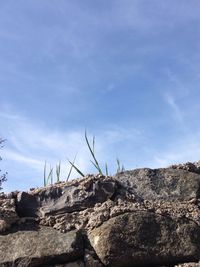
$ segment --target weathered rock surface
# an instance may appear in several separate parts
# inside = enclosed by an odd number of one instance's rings
[[[115,192],[116,188],[116,182],[112,178],[106,177],[98,177],[90,176],[80,181],[76,180],[63,185],[65,186],[58,185],[54,187],[50,187],[35,191],[31,193],[22,192],[18,194],[17,199],[17,211],[20,216],[31,217],[51,215],[61,214],[65,213],[69,213],[83,210],[87,208],[92,207],[97,203],[101,203],[112,197]]]
[[[19,218],[17,214],[15,204],[15,200],[11,198],[6,198],[2,195],[0,199],[0,233],[3,232],[11,227],[12,224],[17,222]]]
[[[173,166],[163,169],[140,169],[119,173],[113,177],[95,176],[89,175],[79,180],[64,182],[27,192],[12,192],[8,195],[0,194],[0,267],[18,266],[69,267],[100,267],[109,266],[132,267],[137,266],[190,267],[196,267],[200,258],[200,161],[199,164],[189,163]]]
[[[195,173],[200,174],[200,161],[196,161],[198,162],[192,162],[194,163],[189,162],[181,164],[175,164],[170,166],[170,168],[177,169],[181,169],[191,172]]]
[[[147,168],[143,169],[138,169],[131,171],[127,171],[118,174],[114,177],[123,184],[127,189],[127,190],[140,198],[147,200],[157,200],[162,199],[170,201],[176,200],[180,201],[189,200],[193,198],[200,198],[200,175],[180,169],[169,168],[157,169],[150,169]]]
[[[0,266],[20,266],[24,265],[27,266],[44,266],[45,264],[60,263],[65,263],[73,261],[83,256],[83,242],[81,235],[76,231],[71,231],[65,234],[60,233],[55,230],[51,228],[46,227],[42,227],[36,231],[32,230],[26,231],[19,231],[12,233],[4,235],[0,235]]]
[[[99,227],[92,230],[89,234],[89,238],[98,256],[106,266],[119,267],[121,266],[126,267],[135,266],[160,265],[171,264],[183,261],[193,261],[198,260],[199,256],[200,240],[200,228],[192,221],[185,219],[180,219],[176,220],[169,217],[159,215],[146,211],[139,211],[131,213],[126,213],[109,220]]]
[[[123,200],[117,199],[116,201],[108,200],[106,202],[97,204],[92,208],[87,209],[83,211],[53,216],[46,216],[45,218],[41,218],[40,223],[42,225],[50,226],[62,232],[65,232],[74,229],[91,229],[95,228],[99,226],[104,222],[112,218],[127,212],[131,212],[140,210],[144,210],[151,211],[157,214],[164,215],[172,217],[177,218],[185,217],[193,220],[200,226],[200,212],[199,205],[200,207],[200,202],[193,198],[191,201],[179,202],[153,201],[145,201],[140,203],[136,202],[131,202]]]
[[[77,261],[64,264],[49,265],[42,266],[45,267],[85,267],[85,265],[83,261],[79,260]]]

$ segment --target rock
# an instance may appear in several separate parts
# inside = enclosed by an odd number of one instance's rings
[[[181,264],[176,265],[175,267],[200,267],[200,263],[196,263],[192,262],[191,263],[187,263]]]
[[[65,234],[60,233],[55,230],[47,227],[43,227],[37,230],[19,231],[5,235],[0,235],[0,266],[44,266],[50,264],[57,263],[67,263],[75,261],[83,256],[83,246],[82,237],[79,232],[75,231],[71,231]]]
[[[16,203],[16,208],[17,212],[20,217],[36,217],[37,212],[38,208],[38,206],[37,199],[32,195],[26,192],[20,192],[17,194]]]
[[[80,260],[77,261],[64,264],[49,265],[42,266],[45,267],[85,267],[84,262]]]
[[[85,267],[103,267],[103,264],[97,259],[96,255],[94,255],[90,252],[92,251],[88,251],[86,250],[84,259],[85,265]]]
[[[200,175],[180,169],[167,168],[159,169],[150,169],[146,168],[144,169],[138,169],[131,171],[126,171],[115,175],[115,179],[121,183],[126,189],[128,191],[135,195],[137,198],[141,198],[147,200],[157,200],[161,199],[169,201],[173,201],[175,200],[182,201],[189,200],[195,198],[200,198]]]
[[[182,262],[195,261],[199,259],[200,254],[199,250],[200,246],[200,228],[192,221],[185,218],[173,219],[167,216],[163,216],[147,211],[135,211],[137,212],[125,213],[113,218],[105,222],[99,227],[94,229],[89,232],[88,237],[93,247],[101,261],[105,266],[119,267],[150,266],[148,265],[157,266],[155,265],[165,266]]]
[[[178,218],[185,217],[194,221],[200,226],[200,200],[194,200],[182,202],[174,201],[170,201],[170,202],[162,200],[156,201],[155,200],[149,201],[145,200],[144,202],[134,202],[125,200],[117,199],[116,201],[108,200],[102,203],[98,203],[92,208],[88,208],[83,211],[68,213],[60,215],[52,216],[46,216],[40,220],[40,224],[43,225],[50,226],[62,232],[66,232],[75,229],[79,229],[90,230],[99,226],[104,222],[108,220],[113,217],[123,214],[127,212],[131,212],[140,210],[144,210],[151,211],[158,214],[162,215],[166,215],[171,217]]]
[[[169,166],[169,168],[177,169],[181,169],[186,170],[190,172],[194,172],[195,173],[200,174],[200,161],[196,161],[198,162],[189,162],[181,164],[177,164]]]
[[[18,194],[17,201],[17,211],[20,216],[31,217],[41,216],[42,217],[49,215],[54,215],[68,213],[83,210],[87,208],[92,207],[97,203],[101,203],[112,197],[115,192],[116,188],[116,183],[113,178],[105,177],[98,177],[90,176],[77,182],[77,180],[70,183],[64,185],[60,184],[42,189],[43,190],[32,191],[28,193],[24,192]]]
[[[12,225],[12,224],[16,223],[19,219],[19,218],[16,212],[15,203],[15,199],[9,198],[7,198],[3,196],[0,199],[0,234],[5,231],[9,229]]]
[[[37,267],[110,267],[158,266],[167,267],[180,267],[199,266],[192,262],[200,261],[200,176],[198,172],[200,165],[200,161],[198,165],[184,164],[180,167],[172,167],[164,169],[140,169],[119,173],[113,177],[95,176],[89,175],[83,178],[67,182],[61,182],[42,188],[32,189],[28,192],[12,192],[8,195],[0,194],[0,267]]]

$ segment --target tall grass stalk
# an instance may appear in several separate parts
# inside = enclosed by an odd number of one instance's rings
[[[106,176],[108,176],[108,167],[106,162],[105,164],[105,168]]]
[[[44,171],[44,179],[43,177],[44,186],[47,186],[49,184],[49,180],[51,180],[51,184],[53,184],[53,169],[50,164],[50,170],[47,176],[47,167],[46,162],[45,160]]]
[[[60,160],[57,166],[56,164],[56,174],[57,182],[61,181],[60,180],[61,164]]]
[[[75,165],[75,162],[77,154],[76,154],[72,163],[70,163],[69,159],[68,162],[69,162],[71,166],[67,177],[66,180],[67,182],[69,180],[71,173]]]
[[[102,169],[101,169],[98,161],[95,155],[95,136],[93,136],[92,143],[90,143],[88,138],[86,130],[85,131],[85,140],[90,153],[92,157],[92,161],[91,159],[90,161],[92,164],[97,170],[100,175],[104,175]],[[50,166],[49,172],[47,174],[47,165],[45,160],[44,169],[44,186],[46,186],[49,184],[49,180],[53,185],[53,167]],[[81,170],[75,165],[76,155],[73,161],[68,160],[69,164],[71,165],[70,168],[66,181],[68,181],[72,172],[73,168],[75,169],[77,173],[81,175],[83,177],[85,176]],[[56,178],[57,182],[59,182],[61,178],[61,162],[60,160],[57,166],[56,164]],[[121,165],[120,161],[117,157],[116,161],[117,163],[117,173],[125,171],[124,165]],[[108,166],[106,162],[105,165],[105,175],[108,176]]]
[[[119,173],[125,171],[124,165],[123,164],[121,165],[120,161],[117,157],[116,162],[117,160],[117,173]]]
[[[85,175],[77,168],[79,167],[76,167],[74,163],[69,160],[68,160],[72,167],[73,168],[82,176],[84,177]]]
[[[92,161],[91,161],[94,166],[98,171],[100,175],[103,175],[103,173],[96,158],[94,153],[95,141],[95,136],[93,136],[93,147],[92,149],[88,139],[86,130],[85,132],[85,139],[90,152],[93,158],[94,162]]]

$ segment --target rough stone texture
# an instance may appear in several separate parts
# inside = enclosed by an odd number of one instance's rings
[[[105,266],[120,267],[142,266],[155,265],[163,265],[187,261],[193,261],[197,260],[199,256],[200,233],[200,229],[194,222],[187,219],[178,219],[176,220],[169,217],[163,216],[146,211],[136,211],[138,212],[126,213],[111,219],[104,223],[99,227],[92,230],[89,234],[89,239],[99,258]]]
[[[153,201],[135,202],[131,202],[123,200],[117,199],[116,201],[108,200],[105,202],[96,204],[93,208],[87,209],[83,211],[65,214],[64,215],[48,216],[40,220],[40,224],[43,225],[50,226],[62,232],[65,232],[74,229],[92,229],[99,226],[104,222],[112,218],[127,212],[130,212],[140,210],[144,210],[151,211],[157,214],[163,215],[167,215],[172,217],[177,218],[185,217],[195,221],[200,226],[200,201],[193,199],[191,201],[179,202]]]
[[[0,235],[0,266],[17,266],[21,266],[25,264],[25,266],[43,266],[46,264],[61,263],[65,263],[76,260],[83,256],[83,246],[82,239],[80,235],[77,231],[72,231],[65,234],[60,233],[55,230],[47,227],[43,227],[37,230],[22,231],[18,231],[5,235]]]
[[[187,171],[192,172],[199,174],[200,174],[200,161],[196,161],[198,162],[192,162],[194,163],[189,162],[181,164],[176,164],[169,166],[169,168],[178,169],[182,169]]]
[[[45,267],[85,267],[84,262],[80,260],[77,261],[64,264],[49,265],[42,266]]]
[[[16,223],[19,219],[19,218],[16,212],[15,203],[15,199],[10,199],[6,197],[6,196],[2,194],[0,200],[0,233],[4,232],[12,226],[12,224]]]
[[[100,259],[99,261],[94,253],[94,251],[88,250],[86,249],[85,253],[84,260],[86,267],[103,267],[103,265],[100,261]]]
[[[149,169],[147,168],[143,169],[138,169],[131,171],[127,171],[118,174],[114,177],[124,185],[128,191],[132,193],[139,198],[147,200],[157,200],[161,199],[168,200],[176,200],[180,201],[189,200],[193,198],[200,198],[200,175],[180,169],[167,168],[159,169]]]
[[[200,261],[200,243],[199,239],[200,215],[200,162],[198,163],[190,163],[175,165],[165,169],[140,169],[119,173],[114,177],[95,176],[89,175],[81,179],[68,182],[62,182],[39,189],[32,189],[28,192],[12,192],[8,195],[0,194],[0,267],[30,266],[55,267],[91,267],[116,266],[125,267],[142,266],[145,261],[145,266],[152,266],[173,267],[180,262],[192,262],[187,265],[176,265],[180,267],[199,266],[191,261]],[[35,249],[37,242],[39,244],[36,257],[30,257],[30,251]],[[72,255],[66,249],[65,242],[72,245]],[[73,233],[77,233],[78,236],[74,243],[69,237]],[[100,231],[103,233],[98,240],[94,234]],[[64,254],[55,254],[58,248],[63,249]],[[44,238],[46,234],[44,229],[48,229],[48,243]],[[131,265],[127,265],[131,255],[134,259]],[[99,255],[99,243],[103,247]],[[104,265],[100,258],[105,256]],[[122,258],[124,263],[119,265]],[[79,250],[76,244],[80,244]],[[44,257],[44,251],[48,254]],[[13,258],[15,262],[11,265]]]
[[[112,197],[115,192],[116,188],[116,183],[113,178],[105,177],[98,177],[90,176],[78,181],[76,180],[64,185],[60,184],[56,186],[34,191],[30,193],[23,192],[18,194],[17,201],[17,211],[20,216],[32,217],[39,216],[53,215],[74,212],[83,210],[87,208],[92,207],[97,203],[101,203]]]

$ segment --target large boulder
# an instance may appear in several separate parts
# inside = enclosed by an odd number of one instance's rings
[[[112,197],[115,192],[116,188],[116,182],[113,178],[107,177],[102,176],[102,177],[89,176],[81,180],[77,180],[67,183],[63,185],[62,184],[45,188],[28,193],[24,192],[20,192],[17,197],[17,212],[20,217],[36,217],[38,216],[43,217],[49,215],[54,215],[74,212],[79,211],[95,206],[96,203],[101,203]]]
[[[120,182],[122,186],[126,188],[126,190],[138,197],[138,199],[153,200],[158,200],[160,199],[170,201],[178,200],[179,201],[185,201],[189,200],[193,198],[200,198],[200,175],[195,173],[189,172],[185,170],[179,169],[168,168],[154,169],[144,168],[142,169],[134,169],[136,170],[122,172],[115,175],[115,179]]]
[[[137,211],[135,212],[126,213],[110,219],[97,228],[95,228],[89,232],[88,236],[91,244],[100,259],[105,266],[115,267],[154,266],[165,266],[181,262],[196,261],[199,259],[200,251],[200,227],[194,222],[185,218],[178,219],[160,215],[147,211]]]
[[[57,231],[51,228],[47,227],[42,227],[39,229],[35,229],[23,231],[18,231],[8,234],[0,235],[0,267],[21,266],[43,266],[55,263],[55,264],[72,262],[82,257],[84,252],[83,247],[82,237],[79,232],[75,231],[71,231],[64,234]]]

